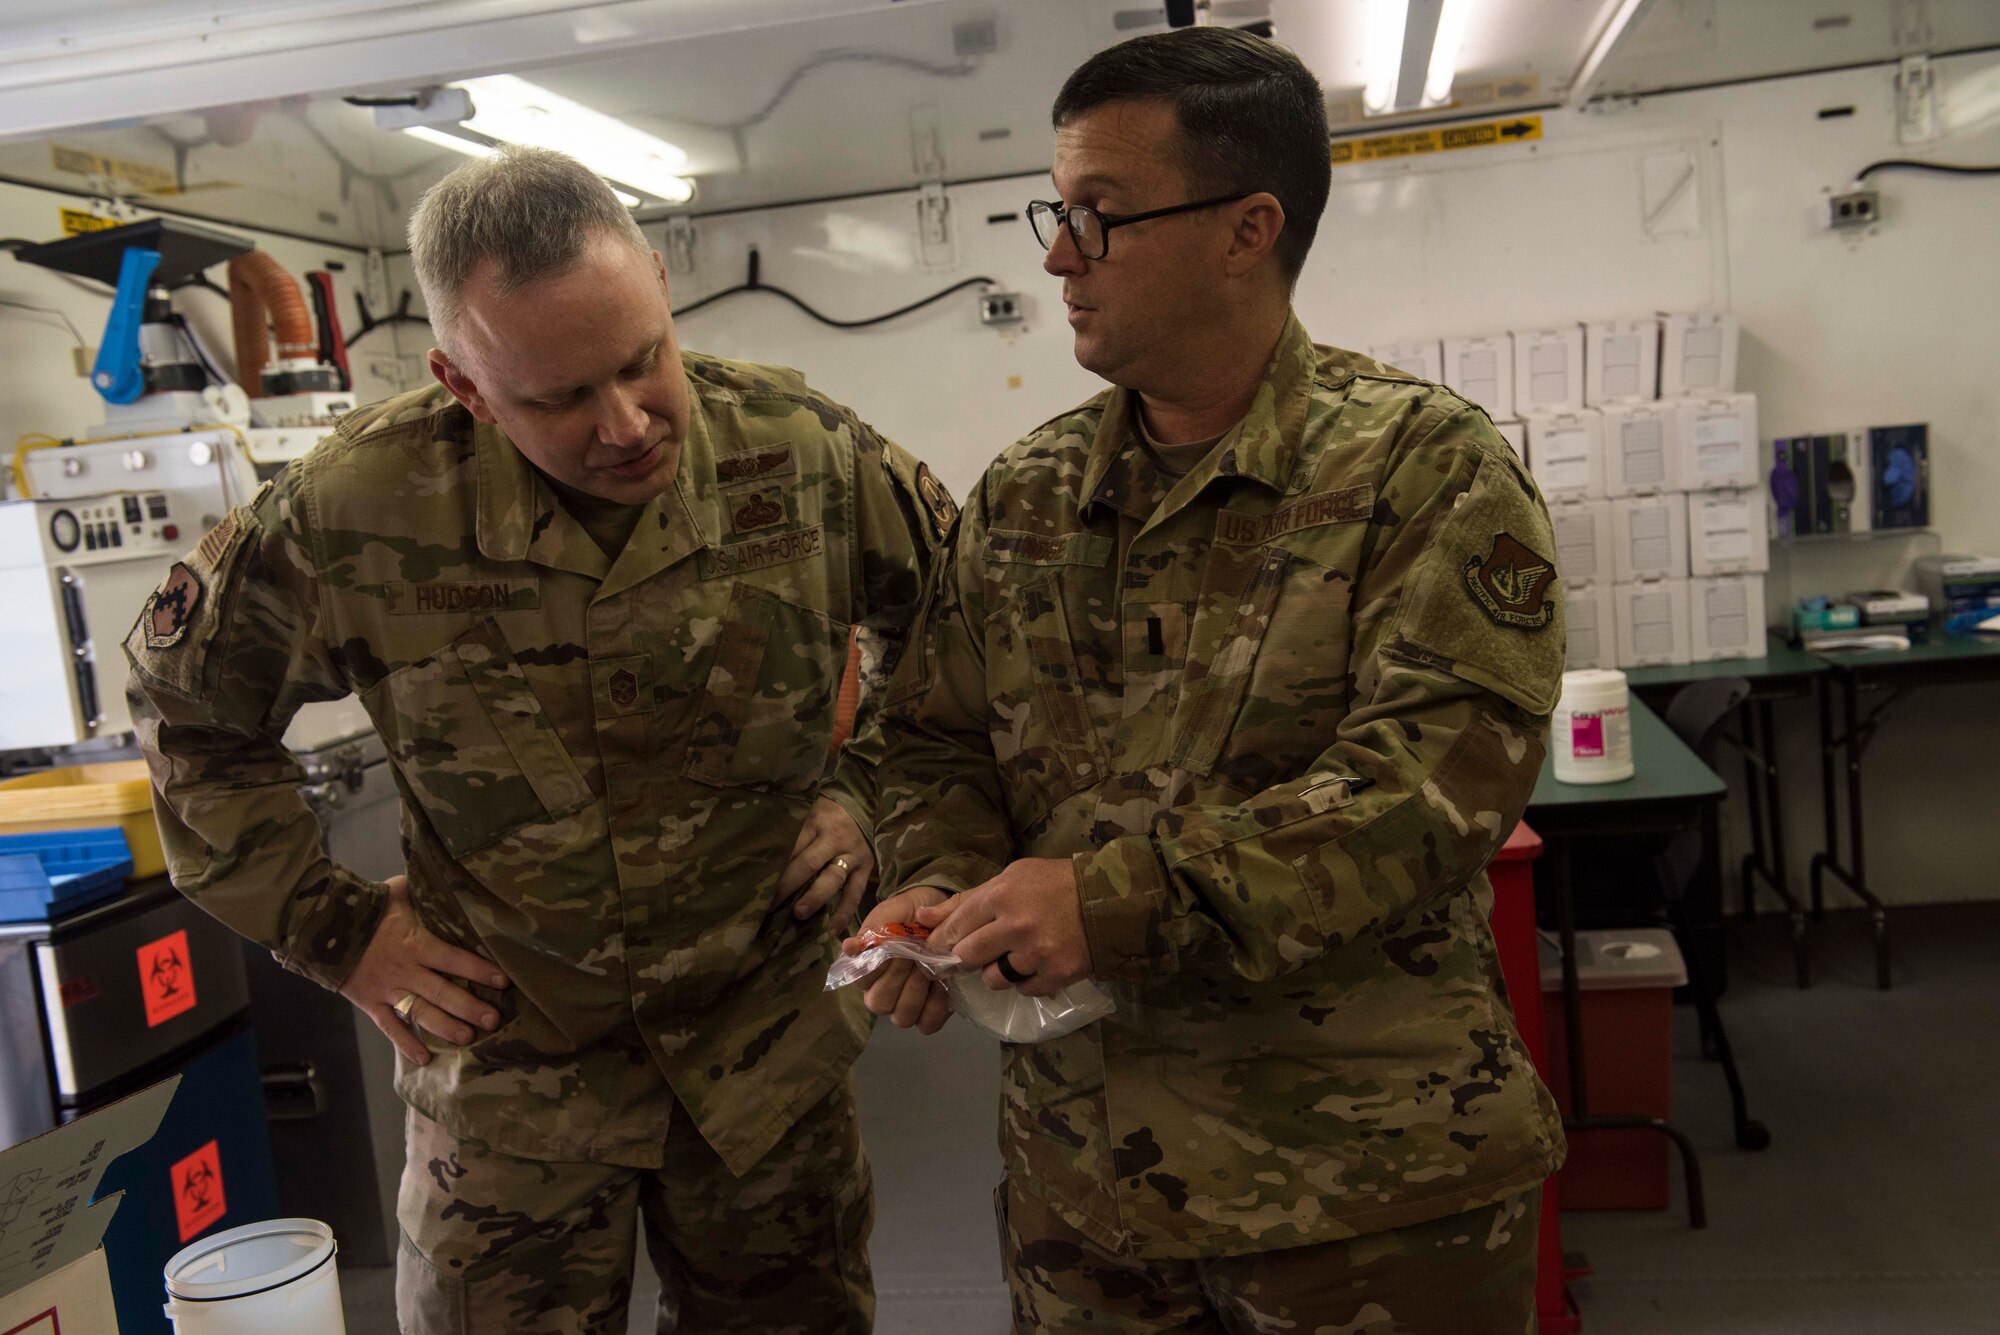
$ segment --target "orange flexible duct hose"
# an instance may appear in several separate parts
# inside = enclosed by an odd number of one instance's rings
[[[229,260],[228,274],[239,383],[250,397],[264,397],[260,372],[269,358],[269,338],[266,327],[267,316],[276,336],[279,359],[316,358],[319,344],[301,286],[268,252],[252,251]]]

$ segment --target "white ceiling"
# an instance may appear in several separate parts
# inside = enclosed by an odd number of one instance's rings
[[[104,77],[134,98],[199,106],[221,87],[259,89],[259,97],[203,112],[154,112],[111,127],[61,129],[0,146],[0,176],[78,190],[130,194],[138,203],[352,244],[399,247],[403,217],[417,194],[458,158],[374,125],[372,113],[341,102],[341,93],[400,91],[430,81],[508,69],[682,145],[699,186],[694,213],[910,187],[930,176],[954,181],[1043,170],[1051,141],[1046,112],[1064,76],[1085,56],[1139,30],[1119,16],[1148,8],[1144,0],[637,0],[615,5],[563,0],[7,0],[0,31],[0,139],[19,131],[6,96],[29,91],[20,52],[36,44],[130,67]],[[2000,0],[1653,0],[1629,28],[1592,87],[1596,93],[1630,93],[2000,43]],[[1486,0],[1469,31],[1458,84],[1468,95],[1536,105],[1561,101],[1618,0]],[[1277,37],[1295,47],[1325,84],[1336,125],[1350,123],[1359,89],[1360,0],[1268,0]],[[393,79],[370,79],[380,66],[334,41],[302,75],[299,52],[253,49],[253,27],[270,43],[315,24],[362,23],[365,30],[454,10],[481,23],[407,38]],[[133,27],[143,22],[158,44],[188,39],[189,25],[226,9],[234,25],[226,83],[184,63],[144,77]],[[559,21],[566,38],[521,55],[515,24]],[[93,177],[56,149],[82,149],[100,159]],[[1236,22],[1255,14],[1257,0],[1226,0]],[[39,106],[61,101],[66,85],[52,85]],[[159,190],[176,171],[178,142],[179,194]],[[990,24],[990,51],[971,27]]]

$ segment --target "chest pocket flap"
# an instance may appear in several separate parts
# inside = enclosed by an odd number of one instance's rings
[[[402,775],[446,849],[456,858],[474,853],[521,826],[574,812],[591,801],[590,791],[545,714],[497,623],[490,617],[439,650],[388,675],[364,699]]]

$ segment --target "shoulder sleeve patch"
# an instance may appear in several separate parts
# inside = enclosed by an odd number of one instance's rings
[[[172,566],[165,580],[148,598],[125,644],[133,665],[149,679],[191,701],[208,698],[207,667],[224,629],[230,600],[229,583],[241,561],[256,526],[242,523],[243,510],[234,510],[203,538],[193,553]]]
[[[1525,476],[1506,457],[1487,451],[1472,480],[1412,568],[1399,611],[1398,637],[1418,657],[1499,695],[1533,714],[1549,713],[1558,697],[1565,655],[1562,588],[1553,563],[1554,540],[1544,505]]]
[[[929,469],[927,464],[919,463],[916,470],[916,489],[933,522],[935,533],[940,538],[949,531],[958,514],[958,506],[950,493]]]

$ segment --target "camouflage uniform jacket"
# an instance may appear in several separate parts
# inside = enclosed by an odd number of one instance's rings
[[[1564,654],[1548,517],[1534,484],[1477,407],[1362,357],[1314,345],[1291,319],[1249,414],[1182,480],[1160,475],[1133,439],[1130,394],[1115,389],[1046,424],[1002,454],[971,495],[889,696],[881,839],[885,887],[931,884],[964,891],[1021,857],[1072,858],[1094,974],[1114,994],[1116,1014],[1063,1040],[1006,1049],[1001,1143],[1012,1174],[1103,1245],[1161,1258],[1274,1250],[1394,1228],[1472,1208],[1537,1184],[1560,1160],[1560,1123],[1504,1005],[1483,869],[1523,811],[1539,771]]]
[[[330,863],[280,736],[301,703],[358,694],[385,742],[402,796],[405,855],[415,909],[430,931],[498,962],[514,986],[473,989],[500,1009],[501,1027],[461,1049],[427,1034],[435,1059],[398,1071],[404,1099],[452,1133],[522,1157],[656,1167],[676,1100],[735,1172],[751,1164],[842,1077],[868,1033],[858,997],[821,991],[839,935],[770,901],[810,802],[824,791],[872,831],[879,703],[953,507],[928,470],[789,371],[687,356],[692,415],[675,484],[647,505],[623,552],[610,561],[508,439],[431,387],[362,410],[208,536],[150,603],[128,643],[142,740],[152,764],[173,880],[205,910],[323,985],[338,986],[358,961],[386,902],[382,887]],[[856,735],[829,778],[826,759],[851,622],[863,626],[864,701]]]

